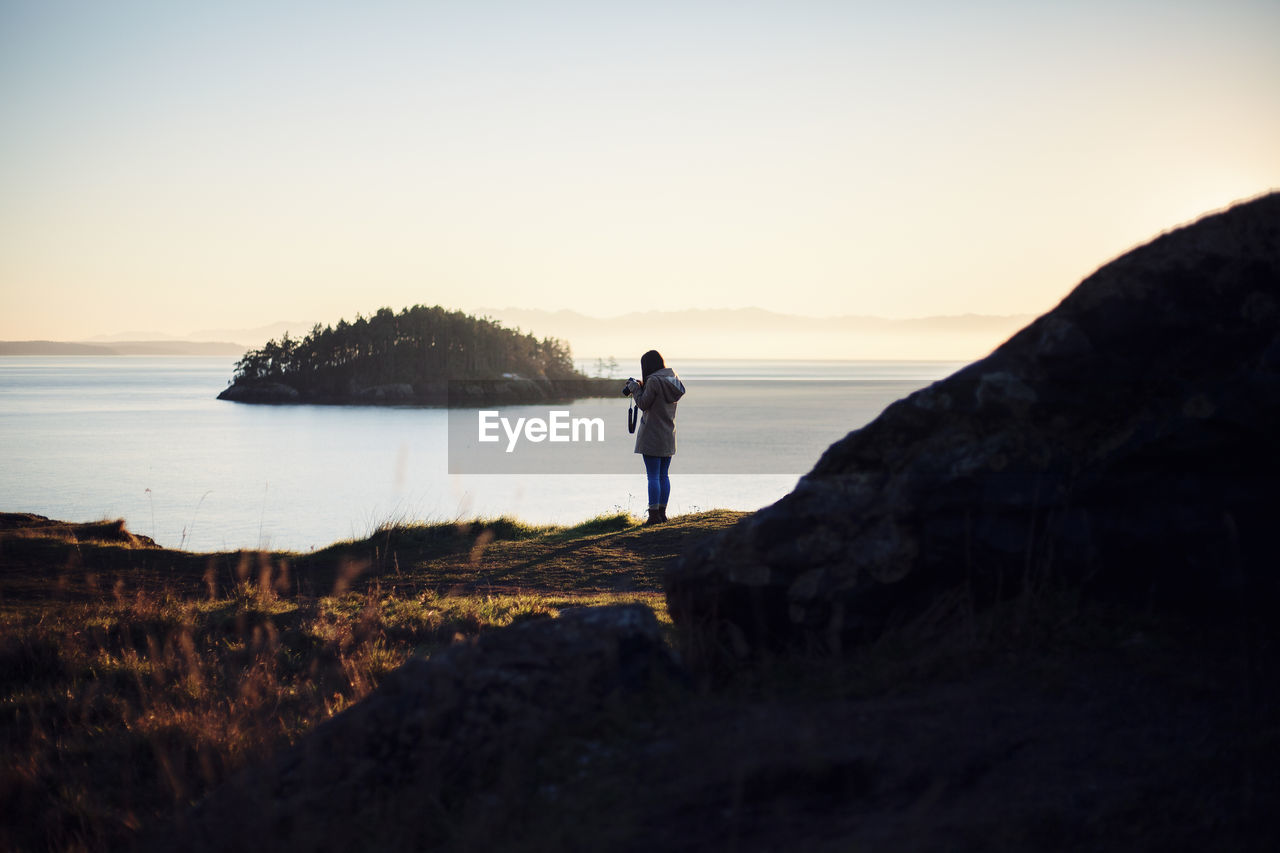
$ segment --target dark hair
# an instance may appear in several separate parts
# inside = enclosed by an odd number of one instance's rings
[[[642,381],[647,380],[652,373],[665,367],[664,359],[659,352],[655,350],[651,350],[642,355],[641,362]]]

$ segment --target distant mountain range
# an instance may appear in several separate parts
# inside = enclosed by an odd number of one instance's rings
[[[169,355],[240,356],[249,350],[261,346],[269,340],[281,338],[286,332],[295,337],[303,337],[315,323],[282,321],[268,325],[247,329],[220,329],[195,331],[183,337],[155,331],[131,331],[95,336],[83,341],[0,341],[0,355],[69,355],[92,356],[123,355]]]
[[[46,341],[0,341],[0,355],[114,356],[133,355],[172,355],[239,356],[245,352],[245,347],[237,343],[172,340],[152,341],[122,341],[110,343],[93,343]]]
[[[692,358],[970,360],[984,356],[1035,317],[1031,314],[997,315],[970,314],[902,319],[857,315],[818,318],[774,312],[756,308],[634,312],[602,319],[574,311],[515,308],[482,308],[472,312],[541,337],[554,337],[568,341],[577,360],[614,356],[625,362],[654,347],[673,360]],[[201,330],[180,338],[156,332],[129,332],[100,336],[81,342],[20,341],[0,343],[0,355],[240,355],[286,333],[298,339],[310,331],[315,322],[282,321],[256,328]]]
[[[652,347],[673,358],[863,359],[924,360],[968,360],[983,357],[1034,318],[1032,314],[940,316],[902,319],[855,315],[818,318],[778,313],[756,308],[636,312],[609,318],[595,318],[577,312],[511,308],[485,308],[476,312],[540,336],[552,336],[568,340],[577,359],[603,357],[635,358]]]
[[[152,331],[129,331],[88,338],[84,343],[93,344],[103,343],[108,344],[146,342],[199,342],[232,343],[244,349],[258,347],[272,339],[278,339],[287,333],[296,338],[301,337],[311,330],[315,322],[280,321],[271,324],[245,329],[213,329],[197,330],[185,335],[176,335]]]

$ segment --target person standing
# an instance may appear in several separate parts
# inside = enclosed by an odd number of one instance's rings
[[[675,419],[678,402],[685,393],[685,387],[674,370],[666,366],[661,353],[651,349],[641,357],[641,381],[629,380],[628,385],[635,404],[642,413],[636,433],[635,453],[641,454],[645,464],[648,492],[648,517],[645,524],[651,525],[667,521],[666,510],[670,494],[669,468],[676,449],[676,432]]]

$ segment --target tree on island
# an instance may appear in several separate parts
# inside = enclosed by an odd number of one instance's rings
[[[603,357],[597,357],[595,364],[595,370],[594,377],[601,378],[613,379],[618,369],[619,365],[616,357],[610,355],[607,360]]]
[[[468,379],[493,379],[515,376],[525,379],[565,380],[585,378],[574,368],[568,343],[550,336],[539,340],[532,335],[504,327],[495,320],[433,306],[416,305],[397,314],[385,306],[368,318],[358,315],[352,324],[341,319],[336,326],[316,326],[299,341],[286,334],[278,341],[270,340],[260,349],[248,351],[236,364],[234,384],[283,383],[307,397],[342,397],[359,388]]]

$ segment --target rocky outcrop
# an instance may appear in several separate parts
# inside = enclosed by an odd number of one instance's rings
[[[275,382],[263,382],[245,383],[237,382],[230,385],[219,394],[217,399],[243,403],[273,404],[302,402],[301,396],[297,389],[283,383]]]
[[[84,523],[75,523],[53,520],[41,515],[26,513],[0,513],[0,544],[7,538],[46,539],[60,540],[74,544],[90,542],[125,546],[131,548],[142,548],[155,549],[160,547],[152,538],[129,531],[123,519]]]
[[[469,407],[484,405],[510,405],[565,402],[579,398],[620,396],[622,381],[594,378],[555,380],[509,376],[504,378],[455,380],[435,379],[416,383],[393,383],[365,386],[352,385],[340,393],[303,392],[285,383],[258,380],[234,382],[218,395],[218,399],[241,403],[272,404],[294,403],[328,405],[407,405]]]
[[[465,407],[479,405],[508,404],[530,404],[571,400],[580,397],[607,397],[619,396],[622,383],[618,381],[591,378],[559,380],[536,379],[515,376],[496,379],[459,380],[447,382],[446,397],[449,405]]]
[[[401,403],[412,402],[415,397],[414,387],[408,383],[390,383],[363,388],[353,394],[354,399],[361,402],[378,403]]]
[[[875,633],[888,619],[921,609],[945,591],[958,589],[985,600],[1031,584],[1068,583],[1107,597],[1196,608],[1258,596],[1274,602],[1277,586],[1274,530],[1280,484],[1280,194],[1270,194],[1159,237],[1099,269],[1050,312],[1033,322],[988,357],[890,406],[873,422],[832,445],[791,494],[684,556],[666,575],[667,603],[695,650],[745,653],[774,644],[832,648]]]
[[[609,703],[647,689],[677,671],[652,611],[641,605],[569,609],[558,618],[531,621],[492,631],[400,667],[362,701],[323,724],[263,768],[251,769],[217,790],[182,822],[143,846],[152,849],[222,850],[243,849],[308,850],[380,849],[379,833],[389,833],[402,850],[429,847],[448,831],[447,813],[500,806],[504,786],[526,787],[529,780],[516,778],[537,768],[536,755],[548,736],[605,712]]]

